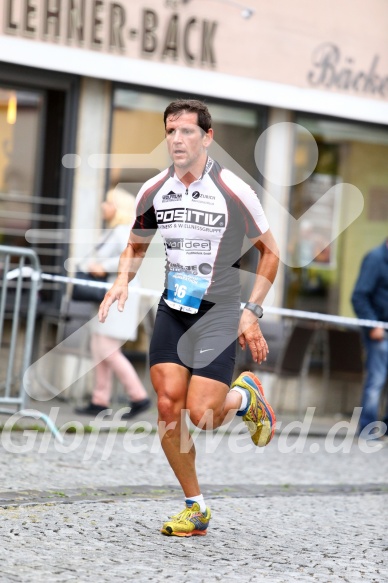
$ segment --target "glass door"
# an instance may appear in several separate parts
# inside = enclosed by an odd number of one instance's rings
[[[39,200],[36,196],[38,178],[39,136],[42,125],[42,114],[44,102],[43,93],[34,91],[18,91],[6,88],[0,88],[0,244],[26,247],[25,232],[32,227]]]
[[[63,195],[60,182],[62,169],[64,115],[65,107],[65,92],[51,89],[24,89],[3,85],[0,89],[0,244],[21,247],[32,247],[38,254],[43,272],[56,274],[63,272],[64,246],[51,241],[46,243],[40,241],[30,244],[26,238],[26,234],[29,229],[45,229],[54,230],[66,227],[68,220],[66,200]],[[54,298],[53,291],[59,290],[58,284],[45,283],[40,295],[42,299],[51,302]]]

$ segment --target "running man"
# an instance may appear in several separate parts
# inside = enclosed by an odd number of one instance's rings
[[[278,250],[257,195],[247,184],[208,156],[207,150],[213,139],[210,114],[205,104],[196,100],[178,100],[171,103],[163,113],[168,151],[174,164],[143,184],[137,197],[136,218],[132,226],[127,247],[121,254],[117,279],[100,305],[99,320],[104,323],[112,303],[118,301],[118,311],[123,311],[128,294],[128,283],[137,271],[155,232],[159,230],[164,241],[166,256],[165,290],[159,303],[150,350],[150,375],[158,400],[158,427],[163,450],[183,490],[186,503],[185,509],[164,523],[161,532],[166,535],[187,536],[206,534],[211,515],[200,489],[195,467],[195,449],[182,413],[185,409],[196,426],[211,430],[230,420],[236,412],[247,423],[254,445],[264,446],[272,439],[275,427],[275,416],[265,397],[259,380],[251,373],[244,373],[231,385],[236,353],[236,338],[243,349],[249,347],[254,361],[259,364],[266,359],[268,347],[259,327],[258,318],[262,316],[262,304],[275,278],[278,266]],[[240,314],[239,260],[245,235],[260,252],[255,281],[249,300]]]

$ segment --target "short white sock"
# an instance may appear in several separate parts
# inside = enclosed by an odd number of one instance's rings
[[[245,411],[248,405],[248,394],[249,394],[247,390],[239,387],[233,387],[231,390],[238,392],[242,397],[241,405],[240,406],[238,410],[241,411]]]
[[[192,496],[188,498],[185,499],[186,503],[189,502],[196,502],[199,504],[201,513],[205,513],[206,511],[206,506],[203,495],[201,494],[197,496]]]

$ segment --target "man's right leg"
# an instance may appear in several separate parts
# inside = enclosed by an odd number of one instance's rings
[[[195,468],[195,449],[194,444],[190,442],[190,437],[187,425],[181,412],[185,409],[190,376],[189,371],[183,366],[173,363],[159,363],[151,367],[151,379],[158,398],[158,425],[162,448],[182,488],[186,498],[199,495],[200,491]]]
[[[361,431],[370,423],[378,421],[379,410],[381,394],[385,383],[388,358],[388,340],[386,339],[379,341],[370,339],[367,335],[367,330],[363,335],[367,356],[365,365],[366,371],[366,379],[365,377],[362,399],[362,409],[359,426],[359,431]]]
[[[92,334],[90,346],[93,360],[95,367],[95,381],[93,393],[88,406],[78,407],[74,410],[78,414],[95,416],[110,407],[110,402],[112,383],[112,370],[106,358],[109,353],[110,343],[107,337],[97,334]],[[113,350],[116,348],[113,345]]]
[[[366,365],[366,376],[363,389],[362,406],[362,411],[359,423],[359,431],[361,431],[370,423],[378,421],[379,408],[381,395],[385,382],[387,373],[388,353],[388,340],[376,341],[364,337],[365,345],[367,353]]]
[[[151,366],[151,378],[158,397],[158,410],[159,414],[158,425],[161,442],[165,455],[181,486],[186,498],[186,506],[183,511],[172,517],[164,523],[161,532],[166,535],[182,536],[205,535],[211,516],[210,508],[201,508],[204,502],[200,492],[195,465],[195,446],[191,440],[186,422],[182,413],[186,408],[186,403],[190,372],[184,367],[174,363],[161,363]]]

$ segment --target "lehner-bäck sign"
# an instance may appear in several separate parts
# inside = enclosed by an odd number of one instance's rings
[[[218,22],[209,18],[170,8],[161,2],[156,2],[156,8],[150,7],[151,1],[147,4],[125,0],[4,0],[5,6],[2,33],[8,35],[14,35],[26,38],[111,53],[127,55],[132,58],[149,57],[165,60],[174,60],[183,59],[185,63],[204,66],[216,67],[216,39]]]
[[[348,0],[327,0],[319,5],[309,0],[267,2],[256,0],[233,2],[224,0],[0,0],[0,60],[126,82],[132,82],[239,100],[346,116],[350,113],[349,104],[328,103],[322,95],[319,103],[293,90],[297,88],[379,101],[385,106],[388,95],[388,44],[386,40],[386,23],[388,19],[388,0],[367,0],[350,13]],[[374,111],[367,104],[364,111],[352,112],[353,116],[385,123],[387,115],[384,110]],[[249,18],[244,18],[241,7],[246,5],[254,8]],[[174,75],[175,65],[185,68]],[[47,43],[58,50],[45,51]],[[365,27],[365,22],[371,22],[371,27]]]

